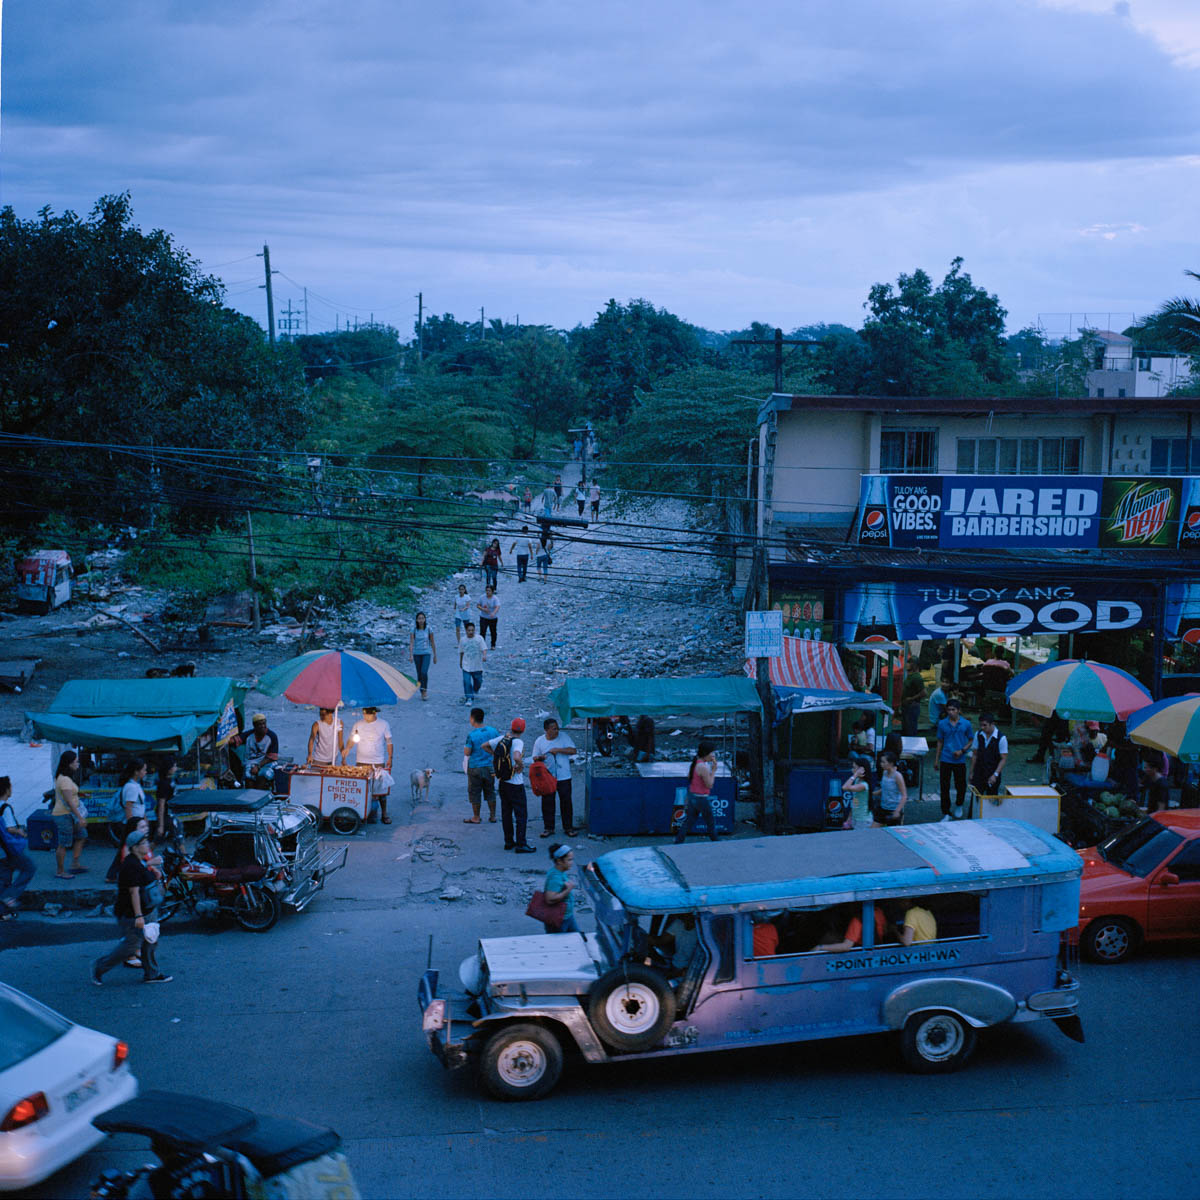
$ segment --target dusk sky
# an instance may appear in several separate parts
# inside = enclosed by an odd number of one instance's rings
[[[270,244],[278,314],[308,286],[311,331],[371,314],[409,333],[420,289],[428,311],[564,326],[590,321],[608,298],[643,297],[709,329],[838,320],[858,327],[870,284],[922,267],[939,280],[954,257],[1008,308],[1010,331],[1043,319],[1053,333],[1071,311],[1120,327],[1175,294],[1195,294],[1184,268],[1200,269],[1200,1],[1168,0],[766,0],[744,5],[695,0],[417,4],[402,0],[4,0],[0,68],[0,201],[27,218],[44,206],[86,213],[102,194],[130,190],[138,225],[163,228],[228,284],[228,303],[266,322],[259,251]]]

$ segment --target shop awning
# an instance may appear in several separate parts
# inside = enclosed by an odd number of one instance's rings
[[[761,712],[761,705],[753,681],[738,677],[698,677],[694,678],[619,679],[593,678],[569,679],[551,695],[551,703],[565,723],[576,717],[613,717],[623,715],[664,716],[679,713],[708,717],[737,712]]]
[[[854,692],[846,675],[834,643],[791,637],[784,637],[784,655],[769,659],[771,680],[776,700],[775,723],[792,714],[852,709],[892,711],[882,698],[876,694]],[[755,660],[747,659],[745,669],[750,678],[756,677]]]
[[[200,724],[194,716],[144,718],[128,715],[96,717],[79,717],[68,714],[44,713],[25,713],[26,717],[32,722],[38,736],[48,741],[95,750],[107,750],[134,753],[172,752],[182,754],[192,746],[207,724]]]

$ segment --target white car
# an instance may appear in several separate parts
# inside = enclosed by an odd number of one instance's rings
[[[92,1118],[137,1095],[137,1082],[127,1066],[128,1046],[123,1041],[76,1024],[24,994],[0,983],[0,1191],[20,1190],[41,1181],[100,1142],[106,1136],[92,1125]]]

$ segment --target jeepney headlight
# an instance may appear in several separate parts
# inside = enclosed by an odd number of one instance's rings
[[[441,1029],[445,1026],[446,999],[433,999],[424,1010],[422,1021],[422,1030],[427,1034]]]

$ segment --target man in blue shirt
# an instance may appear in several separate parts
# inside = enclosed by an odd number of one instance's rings
[[[954,814],[955,819],[962,817],[967,781],[966,760],[973,733],[971,723],[961,716],[958,699],[950,698],[946,704],[946,714],[937,724],[937,755],[940,773],[940,797],[943,822],[951,819],[951,780],[955,786],[957,797]]]
[[[467,762],[468,794],[473,816],[464,819],[464,823],[477,824],[481,821],[481,797],[486,800],[489,810],[489,823],[496,823],[496,809],[492,753],[486,747],[485,743],[500,736],[498,730],[484,723],[485,713],[482,708],[475,707],[470,710],[469,721],[470,726],[463,752]]]

